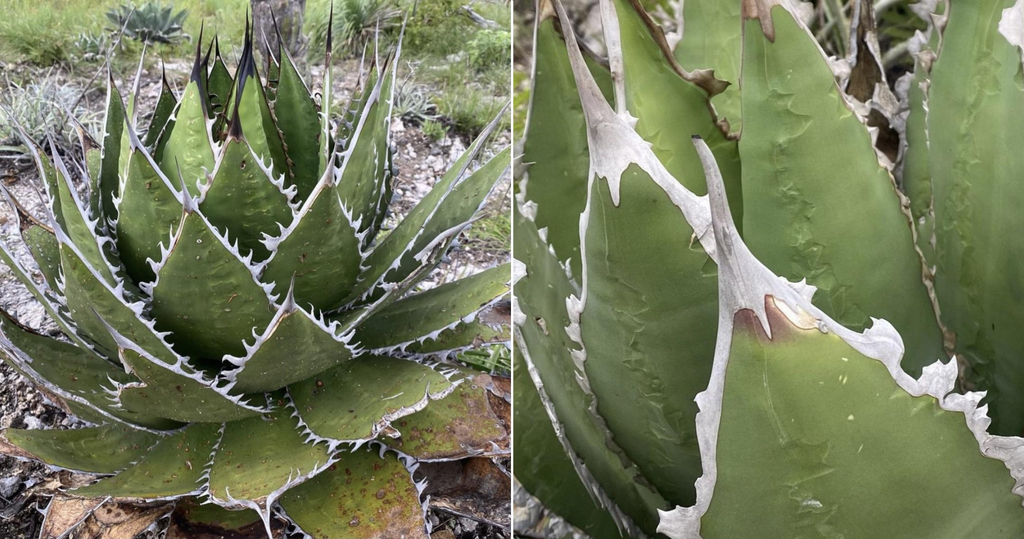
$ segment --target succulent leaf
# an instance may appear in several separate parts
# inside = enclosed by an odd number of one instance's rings
[[[573,463],[564,452],[559,438],[550,421],[545,420],[545,410],[518,346],[514,351],[513,376],[514,382],[513,420],[515,424],[513,446],[518,449],[512,455],[515,478],[547,508],[574,525],[594,539],[617,539],[621,537],[615,522],[607,511],[590,497],[588,489],[577,474]],[[520,505],[517,495],[516,501],[517,509]],[[517,448],[529,448],[526,452]]]
[[[151,448],[141,448],[135,452],[134,464],[113,476],[104,478],[93,484],[70,491],[74,495],[88,497],[111,497],[154,500],[176,499],[188,495],[197,495],[203,492],[204,469],[214,452],[221,435],[220,425],[213,423],[194,423],[177,432],[164,437]]]
[[[443,330],[431,339],[409,343],[404,349],[407,353],[423,355],[436,354],[443,354],[448,355],[484,345],[493,344],[511,344],[511,334],[507,326],[501,325],[495,326],[477,321],[467,323],[459,323],[455,327]],[[507,303],[503,309],[507,311]],[[501,308],[498,303],[495,308]]]
[[[453,384],[448,379],[455,371],[441,372],[421,363],[383,356],[364,355],[355,360],[344,363],[324,372],[289,386],[288,393],[302,422],[315,437],[331,441],[332,446],[344,442],[363,442],[373,439],[394,420],[413,413],[427,405],[430,401],[445,397],[453,390]]]
[[[162,72],[161,81],[161,90],[143,142],[145,146],[154,148],[154,159],[159,162],[162,157],[164,145],[168,135],[174,130],[175,120],[171,118],[178,104],[177,99],[166,78],[166,74]]]
[[[711,97],[711,103],[719,120],[728,122],[728,134],[741,132],[740,76],[742,40],[741,7],[740,2],[718,2],[696,1],[677,5],[675,33],[665,36],[672,48],[673,55],[682,66],[693,70],[712,69],[714,78],[731,83],[722,92]]]
[[[379,310],[358,326],[355,337],[360,346],[374,350],[376,354],[386,350],[404,349],[407,345],[433,338],[445,330],[473,321],[477,313],[509,293],[510,265],[504,264],[489,269],[472,276],[452,282],[395,302]]]
[[[113,76],[108,65],[108,81],[102,150],[101,168],[96,181],[97,189],[92,192],[92,208],[104,217],[104,221],[113,218],[118,214],[115,199],[120,195],[121,171],[123,166],[120,162],[121,156],[121,147],[126,115],[122,98],[113,80]]]
[[[246,353],[243,357],[227,356],[225,360],[239,366],[236,370],[223,372],[224,378],[235,383],[233,390],[239,394],[261,391],[271,391],[305,379],[351,359],[357,353],[349,342],[353,335],[338,323],[328,324],[297,306],[290,292],[262,333],[258,335],[252,344],[245,343]],[[293,358],[283,362],[282,358]]]
[[[108,352],[117,351],[118,345],[108,331],[105,324],[111,325],[133,342],[138,344],[165,363],[174,364],[177,358],[161,336],[152,326],[152,322],[141,317],[143,306],[140,302],[131,303],[125,298],[122,287],[111,287],[87,264],[73,246],[62,242],[60,246],[64,294],[69,314],[81,331]]]
[[[110,397],[118,386],[138,381],[137,379],[87,348],[46,337],[20,325],[6,313],[0,310],[0,347],[7,349],[8,362],[14,369],[63,398],[68,405],[76,404],[81,408],[87,408],[88,419],[98,424],[112,421],[130,425],[139,425],[157,429],[169,429],[178,426],[175,422],[166,420],[146,409],[131,411],[118,408]],[[37,357],[46,357],[47,361],[30,361]]]
[[[174,124],[164,145],[159,167],[167,177],[174,178],[180,173],[185,179],[185,184],[191,196],[198,196],[200,192],[199,183],[206,183],[207,174],[213,170],[215,162],[210,132],[200,87],[198,81],[191,81],[186,87],[174,115]]]
[[[260,279],[271,286],[275,294],[286,293],[294,278],[294,294],[296,302],[301,306],[313,305],[316,309],[328,311],[341,307],[346,296],[356,283],[364,256],[361,247],[361,239],[358,234],[359,222],[334,190],[338,180],[336,168],[331,163],[325,171],[319,182],[287,228],[280,228],[280,236],[265,239],[264,244],[273,254],[266,262]]]
[[[1024,192],[1019,187],[1024,155],[1015,149],[1024,135],[1024,90],[1021,85],[1022,58],[1011,20],[1021,8],[1008,2],[980,1],[950,9],[931,74],[928,102],[929,167],[934,200],[936,251],[935,286],[944,324],[956,335],[955,351],[968,361],[976,372],[972,382],[986,392],[992,411],[994,433],[1019,436],[1024,430],[1024,362],[1024,336],[1017,329],[1024,320],[1018,294],[1022,283],[1017,269],[1024,256],[1020,243],[1014,240],[1022,222],[1019,209],[1024,202]]]
[[[151,281],[155,276],[148,261],[161,259],[160,245],[174,235],[182,217],[182,206],[178,189],[159,168],[146,149],[139,144],[133,146],[127,162],[125,175],[116,207],[116,232],[118,253],[127,272],[135,282]]]
[[[978,405],[981,393],[952,394],[957,374],[955,362],[929,364],[917,380],[900,368],[903,341],[890,323],[877,319],[863,334],[845,328],[810,303],[808,299],[752,256],[734,228],[714,159],[702,141],[694,141],[706,165],[720,268],[721,312],[714,371],[708,389],[696,397],[701,409],[697,419],[705,473],[697,483],[697,504],[663,513],[659,531],[673,538],[732,537],[753,532],[777,535],[804,526],[848,536],[874,536],[878,524],[908,536],[958,536],[1013,537],[1024,529],[1019,482],[1024,473],[1014,455],[1024,444],[1024,439],[992,436],[984,431],[990,422]],[[891,482],[896,475],[919,479],[904,490]],[[966,512],[962,507],[964,491],[981,505]],[[953,460],[959,464],[956,474],[934,472]],[[764,505],[751,512],[745,502],[754,494]]]
[[[401,435],[396,438],[384,438],[382,443],[422,462],[455,460],[471,457],[487,457],[506,456],[510,453],[511,405],[500,396],[493,394],[487,387],[491,380],[489,375],[479,374],[463,379],[453,392],[436,403],[410,415],[393,421],[392,426]]]
[[[734,215],[742,215],[741,169],[736,141],[727,138],[708,100],[723,90],[727,83],[716,79],[707,71],[688,72],[679,65],[669,49],[662,30],[652,20],[637,0],[603,0],[614,5],[624,65],[623,72],[617,75],[613,67],[613,80],[618,76],[623,78],[625,86],[625,103],[616,105],[636,119],[635,128],[637,133],[652,145],[652,149],[669,173],[693,193],[700,195],[706,194],[699,161],[689,152],[680,151],[690,136],[699,135],[706,139],[723,167]]]
[[[215,118],[215,127],[218,122],[223,123],[224,119],[228,114],[229,97],[231,93],[232,77],[220,54],[219,47],[219,39],[215,37],[214,42],[215,55],[213,63],[208,76],[207,89],[210,97],[211,109],[211,119]],[[215,133],[220,131],[215,129]]]
[[[158,330],[172,332],[170,339],[178,351],[196,358],[218,358],[225,353],[240,355],[244,354],[243,340],[251,336],[254,328],[266,326],[272,318],[271,301],[264,286],[255,279],[254,270],[232,245],[223,238],[202,214],[195,210],[184,213],[176,234],[159,262],[153,265],[156,275],[154,283],[142,285],[152,295],[152,311]]]
[[[637,468],[621,458],[621,450],[616,451],[608,447],[609,431],[590,411],[594,397],[580,384],[578,370],[571,353],[579,351],[579,346],[564,330],[571,324],[565,301],[576,291],[568,279],[563,268],[549,251],[534,226],[515,207],[514,211],[515,229],[513,251],[517,260],[529,269],[514,284],[518,309],[513,312],[515,342],[525,361],[531,378],[539,393],[548,417],[591,498],[609,512],[624,536],[635,536],[641,533],[653,534],[657,525],[657,511],[671,504],[641,480]]]
[[[304,532],[318,539],[345,537],[353,539],[372,539],[380,537],[419,537],[426,533],[424,511],[420,502],[420,487],[412,480],[411,473],[395,453],[372,446],[367,446],[338,454],[338,461],[327,471],[289,491],[281,498],[280,505]],[[327,495],[333,492],[340,493],[336,496]],[[361,488],[350,488],[359,484]]]
[[[2,436],[29,454],[33,458],[43,461],[50,465],[66,469],[99,474],[114,474],[129,467],[141,453],[152,447],[162,439],[160,435],[135,429],[124,425],[107,425],[103,426],[69,430],[34,430],[8,429],[3,432]]]
[[[353,212],[360,225],[358,232],[365,232],[374,221],[381,197],[385,191],[385,182],[390,182],[390,166],[388,137],[394,90],[395,68],[399,60],[400,47],[396,54],[388,58],[385,65],[380,67],[374,84],[360,104],[362,108],[350,139],[346,143],[340,178],[337,189],[338,195],[346,207],[355,208]]]
[[[37,261],[38,267],[44,278],[49,289],[54,290],[58,289],[57,281],[59,276],[60,263],[59,258],[59,245],[53,233],[39,225],[31,224],[22,231],[22,238],[31,252],[33,259]]]
[[[250,508],[259,512],[269,532],[270,508],[283,493],[330,466],[334,459],[326,444],[306,443],[298,426],[298,421],[282,402],[277,402],[277,409],[269,415],[224,423],[220,440],[211,462],[208,479],[209,498],[219,505],[234,509]]]
[[[51,141],[51,151],[58,172],[56,182],[57,192],[50,195],[60,199],[59,207],[63,218],[57,220],[58,225],[67,233],[69,239],[79,250],[91,266],[105,279],[108,284],[116,285],[113,268],[104,253],[104,245],[110,239],[99,235],[97,222],[88,220],[87,211],[81,204],[69,173],[63,163]]]
[[[183,422],[216,422],[233,421],[254,416],[264,411],[226,394],[226,389],[220,389],[198,371],[182,361],[175,365],[167,365],[149,355],[139,348],[124,343],[125,348],[120,351],[121,361],[142,381],[118,386],[117,391],[117,404],[124,409],[138,413],[152,411],[163,417]]]
[[[276,179],[253,152],[244,138],[240,139],[229,136],[223,145],[216,165],[211,174],[212,181],[199,205],[200,209],[210,222],[232,242],[237,240],[240,253],[244,258],[251,252],[254,260],[261,261],[268,259],[270,254],[262,242],[263,237],[279,233],[281,225],[293,221],[293,210],[289,203],[291,192],[282,191],[283,183],[280,178]]]
[[[744,163],[744,240],[766,265],[792,281],[803,279],[817,288],[815,303],[845,326],[858,330],[869,327],[871,315],[890,320],[905,339],[908,352],[905,360],[908,371],[917,375],[923,366],[945,357],[942,337],[922,276],[921,261],[915,250],[908,215],[903,212],[893,178],[879,162],[866,127],[853,114],[815,40],[792,13],[780,5],[745,23],[743,78],[744,131],[739,150]],[[769,23],[775,31],[771,40],[760,27]],[[836,159],[845,165],[836,168]]]
[[[699,178],[677,179],[657,155],[658,149],[640,136],[624,106],[617,113],[600,93],[572,39],[567,39],[570,59],[588,126],[591,172],[586,207],[580,221],[582,272],[581,288],[568,298],[569,333],[578,348],[573,354],[579,376],[591,400],[589,412],[606,426],[608,439],[660,496],[674,503],[686,503],[694,497],[692,483],[678,478],[700,476],[700,465],[692,421],[697,411],[692,399],[705,385],[710,372],[717,305],[713,246],[708,244],[709,215],[701,200],[683,184],[704,184]],[[622,26],[624,70],[651,64],[651,56],[666,63],[665,53],[632,6],[617,6]],[[663,84],[683,84],[699,95],[704,91],[688,82],[671,65],[661,66]],[[646,64],[632,61],[642,55],[640,46],[647,42]],[[699,159],[692,154],[685,162],[700,167]],[[720,140],[725,140],[712,122],[707,124]],[[639,236],[634,232],[640,228],[653,232]],[[679,170],[681,158],[668,161]],[[642,91],[627,89],[626,97]]]
[[[361,294],[379,293],[378,287],[400,283],[423,266],[424,254],[439,242],[449,238],[453,239],[469,225],[497,181],[509,169],[510,148],[506,148],[474,172],[466,176],[467,168],[500,119],[499,115],[392,232],[370,252],[364,264],[368,269],[361,275],[359,284],[349,298],[356,299]]]
[[[534,220],[539,229],[546,229],[548,241],[561,260],[569,259],[573,275],[581,276],[579,218],[585,206],[589,158],[586,135],[586,126],[571,69],[550,3],[540,3],[543,11],[538,19],[534,39],[533,84],[528,122],[523,140],[523,154],[520,160],[525,169],[516,173],[520,179],[520,198],[536,205]],[[606,98],[611,99],[611,79],[607,68],[588,58],[588,67]],[[536,124],[538,129],[530,129],[531,124]]]
[[[322,172],[318,170],[320,162],[320,121],[317,108],[306,86],[296,69],[287,51],[278,51],[281,59],[280,79],[276,88],[274,107],[283,141],[288,150],[288,157],[292,162],[292,174],[291,183],[297,187],[299,200],[305,200],[317,184]]]

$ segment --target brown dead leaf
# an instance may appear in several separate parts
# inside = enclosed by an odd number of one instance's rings
[[[511,524],[511,477],[490,458],[476,457],[451,462],[421,463],[417,470],[417,474],[422,474],[428,481],[424,494],[430,496],[430,507],[436,509],[508,529]]]
[[[105,502],[106,498],[95,498],[89,499],[77,498],[55,495],[46,511],[46,515],[42,528],[40,539],[55,539],[64,535],[78,526],[101,505]]]
[[[134,537],[151,526],[160,518],[167,515],[174,505],[169,503],[148,504],[144,505],[110,498],[80,498],[56,493],[48,507],[40,539],[56,539],[66,537],[74,530],[76,539],[96,539],[129,538]]]

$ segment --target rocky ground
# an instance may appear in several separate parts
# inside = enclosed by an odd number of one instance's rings
[[[414,126],[396,120],[393,125],[393,139],[397,150],[394,161],[401,173],[395,182],[395,191],[400,197],[393,207],[396,220],[409,211],[428,191],[470,142],[456,137],[434,142]],[[53,484],[57,473],[37,464],[0,456],[0,539],[33,539],[38,536],[47,502],[45,497],[32,496],[33,490]],[[4,364],[0,362],[0,428],[71,428],[78,422],[52,404],[30,383]],[[427,281],[425,288],[478,272],[488,267],[508,261],[509,254],[468,236],[461,241],[461,246]],[[56,333],[56,329],[39,305],[4,265],[0,262],[0,306],[25,325],[47,333]],[[433,539],[503,539],[510,536],[507,530],[433,509],[428,515],[434,528]],[[0,181],[35,215],[42,217],[39,180],[29,162],[0,159]],[[0,204],[0,236],[13,247],[26,267],[35,266],[18,237],[15,222],[7,204]],[[142,110],[150,110],[159,93],[159,69],[144,74],[141,92]],[[509,212],[510,177],[500,180],[486,208],[488,212]],[[350,65],[337,70],[347,75],[336,78],[336,95],[350,95],[356,87],[358,69]],[[86,94],[82,102],[87,109],[101,110],[104,93],[97,87]],[[168,79],[183,80],[191,65],[166,64]],[[486,151],[488,157],[510,142],[511,134],[505,133],[497,136]],[[138,539],[154,539],[162,536],[163,525],[139,535]],[[314,79],[320,78],[314,67]]]

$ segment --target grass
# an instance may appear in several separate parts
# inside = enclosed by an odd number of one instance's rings
[[[464,352],[458,355],[457,359],[473,368],[487,373],[508,375],[511,371],[511,356],[508,348],[503,343]]]
[[[501,47],[507,40],[507,30],[479,27],[462,10],[465,0],[424,0],[414,5],[413,0],[391,0],[384,5],[410,15],[403,50],[403,57],[424,65],[418,72],[416,83],[437,89],[429,99],[452,133],[474,138],[493,118],[509,99],[509,48]],[[121,0],[0,0],[0,9],[9,16],[0,19],[0,59],[46,66],[57,64],[87,79],[98,69],[104,57],[82,49],[83,35],[99,37],[111,30],[104,13],[119,6]],[[201,23],[205,22],[206,35],[218,32],[222,50],[228,58],[234,58],[240,48],[248,0],[177,0],[172,3],[176,10],[187,9],[190,13],[182,26],[192,38],[173,45],[158,45],[151,48],[150,61],[187,61],[193,54]],[[473,0],[468,4],[477,14],[507,29],[511,21],[509,5],[504,0]],[[141,45],[128,39],[122,41],[123,52],[115,56],[115,71],[123,75],[133,73]],[[308,0],[306,32],[314,34],[319,20],[330,0]],[[397,26],[384,29],[381,40],[386,43],[397,38]],[[345,0],[351,3],[380,0]]]
[[[74,43],[81,34],[96,35],[111,31],[111,25],[104,13],[121,5],[119,0],[51,0],[44,2],[29,0],[0,0],[0,10],[11,16],[0,19],[0,54],[6,59],[28,61],[43,66],[70,62],[75,59],[76,48]],[[242,46],[245,13],[249,2],[242,0],[178,0],[172,3],[176,9],[187,9],[189,14],[183,25],[185,33],[197,39],[204,19],[207,32],[217,32],[221,40],[222,49]],[[187,41],[174,45],[158,45],[153,50],[161,57],[187,58],[193,54],[195,43]],[[130,50],[138,48],[126,41],[126,45]]]
[[[508,213],[507,205],[502,205],[501,211],[494,211],[478,221],[467,231],[467,240],[473,244],[473,250],[489,252],[508,252],[511,245],[511,222]]]
[[[68,122],[64,110],[73,106],[81,94],[82,88],[76,84],[61,80],[52,68],[45,76],[31,80],[5,80],[6,90],[1,102],[12,112],[16,120],[33,140],[42,141],[49,135],[56,146],[72,153],[79,145],[77,133],[72,123]],[[7,157],[25,155],[25,148],[21,147],[13,125],[6,121],[0,121],[0,155]],[[102,130],[103,115],[78,104],[73,113],[92,138],[99,141]]]
[[[421,130],[427,137],[436,142],[442,140],[447,134],[447,130],[443,124],[435,120],[428,119],[421,124]]]
[[[452,131],[472,139],[482,131],[495,117],[509,100],[509,69],[507,64],[503,66],[495,65],[480,71],[475,70],[467,58],[455,59],[439,59],[435,57],[424,60],[418,74],[419,79],[439,89],[433,100],[441,116],[445,117]],[[510,123],[504,120],[499,130],[509,129]]]

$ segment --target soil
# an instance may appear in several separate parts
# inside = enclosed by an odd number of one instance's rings
[[[397,119],[392,126],[395,160],[399,173],[394,185],[398,199],[392,208],[394,222],[405,215],[427,192],[468,145],[468,141],[456,138],[434,142],[414,126],[407,126]],[[26,496],[28,489],[55,479],[56,473],[37,463],[0,456],[0,537],[7,539],[34,539],[38,536],[47,503],[46,497]],[[52,404],[29,382],[0,361],[0,428],[71,428],[80,423]],[[472,274],[509,260],[509,253],[491,249],[477,249],[479,242],[463,236],[460,247],[424,282],[423,289]],[[57,335],[57,330],[40,305],[17,280],[6,266],[0,262],[0,306],[23,324],[46,334]],[[34,215],[42,217],[41,187],[31,162],[0,159],[0,181]],[[433,527],[432,539],[506,539],[511,536],[508,530],[432,509],[428,515]],[[17,233],[15,221],[7,203],[0,203],[0,237],[12,247],[23,267],[34,268],[35,264]],[[160,91],[160,71],[158,66],[143,73],[140,88],[141,111],[152,110]],[[335,95],[351,95],[358,83],[358,62],[351,61],[335,68]],[[487,205],[487,211],[508,211],[510,178],[506,176],[499,181]],[[102,111],[105,96],[102,84],[94,84],[81,100],[88,110]],[[169,80],[184,81],[192,65],[167,63],[164,67]],[[486,158],[511,142],[511,134],[507,132],[497,136],[485,151]],[[135,539],[154,539],[162,535],[162,529],[142,533]],[[320,80],[323,67],[311,66],[313,80]],[[41,281],[43,277],[36,270],[33,277]]]

